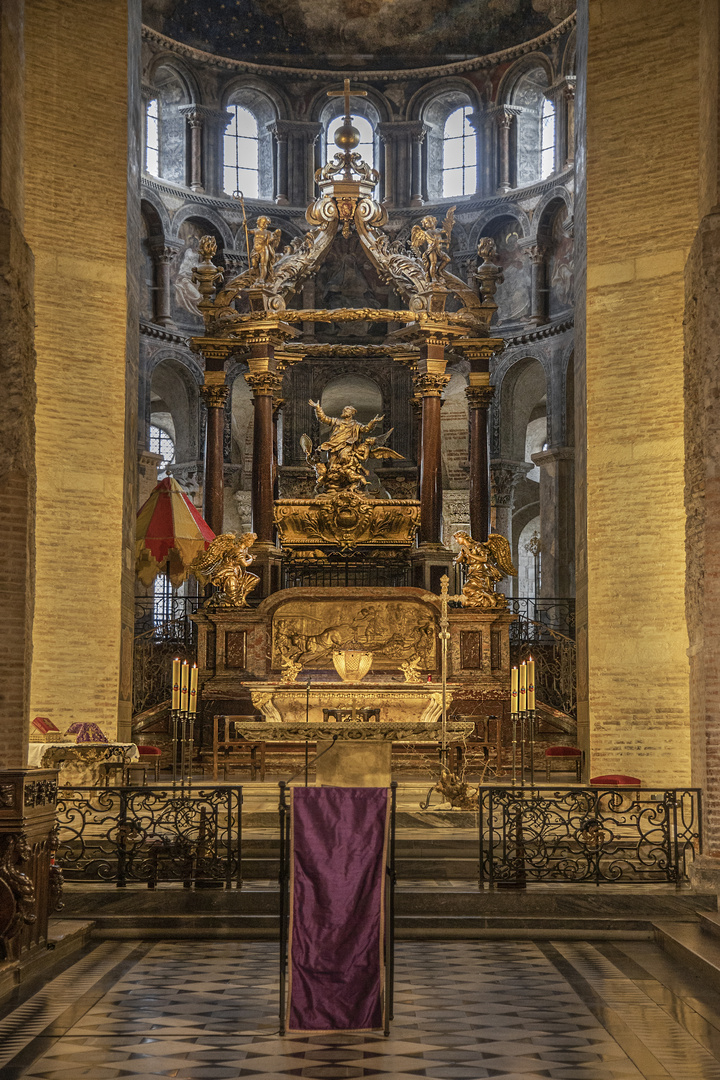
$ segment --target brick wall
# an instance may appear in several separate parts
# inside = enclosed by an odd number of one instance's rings
[[[133,571],[122,526],[133,499],[128,497],[126,410],[129,396],[126,380],[127,279],[128,0],[26,0],[26,84],[25,233],[34,254],[37,370],[36,450],[37,474],[36,580],[31,712],[50,716],[61,728],[73,720],[95,720],[108,735],[115,735],[118,716],[122,628],[121,611],[122,579]]]
[[[587,402],[579,427],[578,481],[586,503],[585,521],[579,524],[579,567],[587,559],[585,582],[579,582],[580,646],[586,650],[587,706],[581,700],[581,721],[588,723],[592,774],[620,771],[636,775],[649,784],[685,783],[690,781],[689,674],[684,606],[683,409],[683,358],[684,266],[697,226],[699,7],[660,0],[653,4],[651,18],[645,0],[592,0],[588,9],[586,146],[587,278],[584,365],[578,364],[578,395]]]

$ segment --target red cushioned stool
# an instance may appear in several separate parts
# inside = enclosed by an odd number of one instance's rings
[[[641,787],[642,781],[638,778],[620,774],[608,774],[589,779],[590,785],[594,786],[613,787]]]
[[[581,776],[583,753],[579,748],[571,746],[559,745],[549,747],[545,749],[546,772],[546,778],[549,782],[551,778],[551,766],[552,762],[560,762],[564,771],[575,768],[576,778],[579,783]]]
[[[130,784],[130,778],[131,770],[142,770],[142,783],[145,784],[148,772],[152,770],[155,780],[159,781],[160,760],[162,752],[160,748],[148,745],[138,745],[139,760],[134,762],[129,763],[126,767],[126,783]]]

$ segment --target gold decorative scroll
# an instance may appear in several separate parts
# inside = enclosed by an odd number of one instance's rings
[[[378,547],[410,547],[413,543],[420,519],[420,503],[414,500],[366,500],[352,490],[343,490],[328,496],[320,496],[314,499],[278,499],[275,504],[275,521],[283,548],[311,547],[315,545],[330,545],[339,547],[341,551],[348,551],[363,545]]]

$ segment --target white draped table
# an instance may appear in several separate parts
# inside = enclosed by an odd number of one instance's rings
[[[138,760],[139,752],[136,744],[130,743],[109,742],[105,743],[95,742],[76,743],[72,742],[49,742],[39,743],[33,742],[29,744],[28,757],[29,767],[57,768],[59,772],[59,783],[64,786],[98,786],[104,779],[102,764],[114,762],[126,764]]]

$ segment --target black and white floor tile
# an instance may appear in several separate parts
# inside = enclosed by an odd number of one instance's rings
[[[388,1039],[382,1033],[278,1036],[277,1029],[277,946],[272,943],[197,941],[156,943],[104,942],[0,1021],[0,1076],[5,1080],[107,1080],[164,1077],[217,1080],[251,1077],[329,1079],[351,1078],[474,1080],[490,1077],[506,1080],[720,1080],[720,998],[689,977],[678,974],[655,946],[645,943],[603,943],[498,941],[398,943],[396,957],[395,1019]]]

